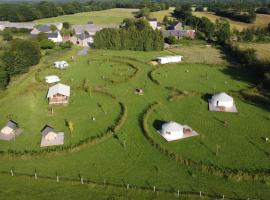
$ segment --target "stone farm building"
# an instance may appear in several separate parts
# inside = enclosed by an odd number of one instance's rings
[[[65,85],[60,83],[57,84],[49,88],[47,96],[49,104],[64,104],[68,103],[70,95],[70,86]]]

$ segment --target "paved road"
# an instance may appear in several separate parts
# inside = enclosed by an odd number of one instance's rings
[[[84,47],[82,50],[78,51],[77,55],[80,56],[84,56],[88,54],[89,47]]]

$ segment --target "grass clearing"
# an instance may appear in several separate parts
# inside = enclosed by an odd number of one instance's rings
[[[253,23],[247,23],[235,21],[228,18],[224,18],[227,19],[230,23],[232,28],[235,28],[241,31],[242,30],[245,28],[254,27],[263,27],[267,26],[270,21],[270,17],[269,15],[261,14],[257,14],[257,17],[255,22]],[[212,12],[193,12],[193,16],[194,15],[198,17],[205,17],[209,18],[212,22],[215,22],[216,20],[221,18],[221,17],[216,15]]]
[[[201,44],[197,45],[184,45],[177,48],[168,49],[168,51],[172,52],[174,54],[180,55],[184,56],[184,62],[187,63],[194,63],[213,64],[226,64],[226,59],[225,61],[224,56],[222,53],[218,48],[204,44]]]
[[[167,16],[168,16],[169,19],[172,18],[171,12],[172,13],[174,11],[175,7],[171,7],[167,10],[164,10],[153,12],[152,11],[150,15],[155,18],[158,18],[156,19],[160,22],[162,22],[164,17]]]
[[[52,123],[61,126],[64,118],[69,117],[76,121],[74,130],[78,129],[74,137],[84,138],[90,130],[103,129],[116,117],[119,112],[118,106],[108,97],[103,97],[102,94],[90,96],[79,88],[86,78],[89,82],[90,87],[99,87],[115,96],[117,101],[123,102],[128,110],[123,126],[115,133],[114,137],[109,137],[99,143],[81,149],[57,155],[50,154],[37,156],[26,159],[12,155],[5,157],[0,157],[0,171],[9,172],[12,167],[15,172],[33,175],[35,168],[39,176],[46,176],[54,179],[57,172],[60,177],[78,179],[79,174],[88,180],[100,183],[106,182],[118,184],[125,188],[127,183],[133,186],[150,188],[154,187],[174,191],[202,192],[209,194],[236,198],[269,199],[269,186],[265,183],[254,181],[237,181],[199,171],[179,163],[158,151],[149,142],[142,133],[141,116],[149,105],[156,101],[160,101],[163,105],[150,114],[149,127],[155,119],[173,120],[187,123],[204,136],[205,145],[209,147],[211,151],[200,144],[200,137],[196,137],[174,143],[165,144],[172,150],[186,157],[209,164],[213,163],[221,167],[244,168],[255,170],[264,167],[269,169],[269,158],[265,153],[270,151],[269,146],[261,140],[261,136],[268,136],[269,123],[267,119],[268,111],[246,103],[236,97],[236,103],[240,111],[240,115],[232,115],[225,113],[208,113],[206,103],[200,96],[186,97],[178,101],[167,101],[172,92],[165,88],[169,86],[188,92],[194,91],[200,94],[212,93],[221,90],[226,92],[234,90],[236,94],[238,90],[245,89],[251,86],[252,76],[245,76],[240,72],[227,68],[222,64],[211,65],[207,64],[173,64],[154,67],[146,63],[159,56],[170,55],[167,51],[157,52],[143,52],[94,50],[90,49],[89,55],[81,57],[76,56],[70,67],[59,75],[63,82],[71,85],[71,101],[69,106],[55,108],[55,118]],[[15,78],[1,100],[1,111],[8,114],[10,109],[9,103],[14,106],[14,111],[27,130],[50,120],[46,109],[47,105],[45,100],[46,88],[40,81],[45,74],[56,73],[54,69],[47,67],[56,59],[69,59],[71,55],[76,55],[74,48],[64,56],[60,54],[56,55],[52,53],[44,57],[41,65],[33,67],[27,75]],[[35,141],[35,137],[23,133],[12,148],[33,148],[31,140]],[[36,187],[32,181],[27,181],[27,188],[38,187],[41,194],[44,189],[50,190],[52,185],[45,181],[37,180],[43,182]],[[140,190],[141,199],[173,199],[175,195],[155,196],[149,196]],[[15,197],[16,184],[8,180],[5,185],[12,185],[9,195]],[[98,110],[97,104],[99,101],[109,110],[107,115]],[[94,124],[87,118],[97,111],[97,121],[101,124]],[[229,134],[218,120],[229,120]],[[216,144],[221,145],[220,156],[216,157],[213,153]],[[147,75],[154,69],[153,77],[159,81],[160,85],[154,83]],[[135,88],[144,88],[144,95],[140,96],[134,94]],[[82,193],[87,194],[86,188],[81,189],[74,186],[75,194]],[[59,184],[59,191],[70,188],[73,183],[66,183],[63,187]],[[9,143],[1,142],[0,151],[4,151],[9,147]],[[150,128],[157,142],[162,142],[156,131]],[[125,79],[135,72],[130,64],[139,69],[135,77]],[[5,115],[0,114],[0,121],[1,125],[6,122]],[[134,199],[133,196],[117,196],[121,199]],[[18,112],[20,105],[25,108],[25,113]],[[109,82],[104,76],[121,82]],[[255,145],[249,144],[248,140],[255,141]],[[94,189],[99,195],[103,191]],[[112,190],[118,194],[123,194],[117,190]],[[255,117],[257,125],[253,127]],[[96,196],[101,200],[104,196]],[[250,155],[257,158],[251,159]]]
[[[65,15],[51,18],[47,18],[36,20],[33,22],[36,24],[57,23],[55,22],[68,22],[72,24],[86,24],[90,21],[94,22],[96,24],[120,24],[125,18],[129,18],[133,17],[133,13],[139,10],[135,9],[131,9],[113,8],[115,9],[111,9],[100,11],[84,12],[78,13],[71,15]]]
[[[246,49],[251,48],[256,50],[256,54],[259,59],[264,60],[269,60],[270,58],[270,43],[238,43],[240,47],[241,48]]]

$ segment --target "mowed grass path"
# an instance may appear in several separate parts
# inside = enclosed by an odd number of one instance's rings
[[[261,14],[257,14],[257,17],[255,22],[253,23],[246,23],[232,20],[228,18],[224,18],[227,19],[230,23],[232,28],[235,28],[241,31],[242,30],[245,28],[254,27],[263,27],[267,26],[270,21],[270,17],[269,15]],[[221,17],[216,15],[212,12],[193,12],[193,16],[194,15],[198,17],[205,17],[209,18],[212,22],[215,22],[216,20],[221,18]]]
[[[137,11],[137,9],[129,9],[113,8],[115,9],[110,9],[101,11],[83,12],[71,15],[65,15],[51,18],[47,18],[33,21],[36,24],[42,24],[60,22],[68,22],[72,24],[86,24],[90,21],[94,22],[96,24],[120,24],[125,18],[129,18],[133,17],[133,13]]]
[[[250,198],[269,199],[269,188],[266,184],[257,182],[233,181],[226,178],[213,176],[194,170],[172,160],[154,148],[143,135],[141,127],[141,115],[148,105],[156,101],[161,101],[164,106],[157,113],[166,113],[166,118],[181,122],[184,118],[189,123],[194,122],[195,129],[199,129],[207,140],[212,139],[213,145],[228,136],[223,135],[219,138],[213,136],[209,130],[215,130],[221,125],[217,122],[205,126],[200,124],[200,120],[197,119],[197,113],[212,120],[205,105],[199,97],[188,98],[178,102],[168,102],[167,98],[171,93],[164,87],[170,85],[190,91],[198,87],[198,91],[204,93],[213,91],[211,83],[216,82],[216,89],[237,90],[246,88],[250,85],[242,80],[236,80],[222,69],[227,69],[223,66],[217,66],[198,64],[191,65],[181,64],[163,66],[154,73],[154,78],[158,78],[162,85],[158,85],[149,79],[149,73],[156,68],[147,64],[152,59],[162,55],[168,55],[168,52],[146,52],[90,50],[89,55],[85,57],[76,57],[70,68],[62,74],[61,78],[75,86],[80,84],[86,77],[92,87],[99,86],[116,96],[118,100],[124,103],[127,107],[127,118],[123,126],[117,133],[117,137],[112,137],[96,145],[73,152],[57,155],[38,156],[28,160],[18,158],[10,159],[0,159],[0,171],[9,171],[13,166],[15,172],[33,174],[36,168],[39,175],[54,177],[56,172],[62,177],[78,178],[78,173],[87,179],[100,182],[104,181],[126,185],[127,183],[138,186],[163,188],[175,191],[201,191],[211,194],[218,194],[238,198]],[[182,153],[191,157],[206,162],[228,166],[232,163],[226,163],[222,156],[217,163],[211,152],[205,151],[200,152],[199,137],[194,137],[171,145],[174,150],[182,155],[181,148],[198,148],[198,150],[186,151]],[[124,62],[133,63],[139,70],[135,77],[123,83],[112,84],[102,78],[103,74],[115,79],[115,74],[122,72],[123,76],[133,72],[123,66],[118,67],[115,62],[106,62],[109,58],[120,59]],[[243,104],[244,111],[248,113],[258,113],[258,120],[264,117],[267,111],[254,106],[249,109],[245,109],[246,102],[240,102],[239,105]],[[241,145],[238,145],[235,157],[241,157],[250,152],[241,152]],[[134,90],[141,87],[144,89],[145,94],[141,96],[134,95]],[[264,131],[260,125],[253,137],[257,140]],[[253,122],[239,123],[241,134],[246,125]],[[268,162],[261,160],[255,167],[267,166]],[[231,119],[230,123],[235,124],[240,119],[235,115]],[[263,156],[263,152],[253,147],[255,155]],[[241,160],[235,167],[246,168]],[[239,139],[239,135],[230,134],[235,139],[233,145]],[[82,102],[92,109],[92,103]],[[162,117],[154,114],[152,119],[158,119]],[[157,141],[160,139],[155,131],[151,133],[155,135]],[[34,74],[30,75],[29,80],[34,81]],[[190,72],[184,72],[188,65]],[[221,149],[224,155],[230,153]],[[245,161],[251,165],[253,160]],[[181,79],[188,75],[186,81]],[[205,77],[208,71],[208,82]],[[163,78],[166,73],[168,78]],[[199,81],[204,81],[204,86]],[[25,89],[29,84],[24,84]],[[181,111],[186,114],[181,116]],[[242,111],[242,105],[238,108]],[[166,199],[172,199],[171,195]],[[227,87],[225,80],[229,83]],[[122,76],[117,77],[122,80]],[[260,148],[264,147],[260,144]]]

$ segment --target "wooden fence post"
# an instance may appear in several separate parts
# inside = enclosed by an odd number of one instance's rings
[[[129,184],[127,184],[127,189],[129,189]]]
[[[202,197],[202,192],[200,190],[200,197]]]
[[[179,198],[180,193],[179,189],[178,188],[177,195]]]
[[[84,184],[84,180],[82,176],[81,179],[81,184]]]
[[[155,193],[156,190],[156,187],[154,185],[153,189]]]
[[[35,168],[35,172],[34,175],[35,179],[39,178],[37,176],[37,172]]]

